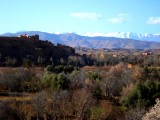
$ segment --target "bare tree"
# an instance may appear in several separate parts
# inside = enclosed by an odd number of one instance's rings
[[[85,71],[81,70],[82,71],[78,71],[74,74],[73,72],[70,77],[71,83],[71,89],[75,90],[76,89],[80,89],[86,87],[85,83],[86,77]],[[75,71],[74,70],[74,72],[75,72]]]
[[[131,71],[128,69],[127,69],[126,65],[122,64],[124,63],[119,63],[119,64],[112,67],[110,69],[104,76],[103,74],[103,77],[101,81],[101,89],[104,95],[110,98],[110,97],[119,96],[124,86],[126,86],[130,84],[131,83],[132,83]]]
[[[70,93],[67,91],[54,91],[54,92],[51,97],[52,102],[51,107],[51,118],[54,120],[61,120],[59,119],[64,118],[69,114],[68,111],[70,108]]]
[[[6,69],[1,73],[0,74],[0,85],[4,86],[10,90],[15,91],[24,90],[25,82],[31,82],[31,81],[35,76],[33,72],[34,71],[28,70],[30,69],[19,68],[16,68],[12,69]]]
[[[82,90],[78,90],[74,91],[72,99],[73,106],[74,112],[75,110],[76,119],[79,120],[85,120],[89,118],[89,113],[94,102],[94,100],[91,93],[89,93],[91,92],[84,89],[80,89]]]
[[[48,94],[44,91],[38,93],[36,93],[38,94],[34,97],[32,102],[33,108],[34,109],[36,113],[37,119],[38,120],[41,118],[47,119],[47,117],[49,109],[48,98]]]

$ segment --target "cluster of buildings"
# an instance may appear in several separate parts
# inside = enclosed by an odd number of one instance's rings
[[[21,38],[26,39],[39,40],[39,35],[35,35],[29,36],[26,34],[22,35],[17,36],[17,38],[20,38],[23,39]]]
[[[14,37],[10,36],[0,36],[1,41],[2,40],[7,40],[5,39],[10,40],[22,39],[27,40],[39,40],[39,35],[35,35],[29,36],[26,34],[22,35],[20,35],[16,37],[12,36]]]

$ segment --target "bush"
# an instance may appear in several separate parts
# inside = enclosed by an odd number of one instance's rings
[[[57,65],[59,66],[55,66],[55,71],[53,72],[58,73],[59,73],[63,72],[64,68],[64,66],[62,65]]]
[[[126,98],[122,103],[123,103],[123,105],[130,107],[135,107],[137,106],[142,107],[146,107],[146,108],[150,106],[155,104],[155,99],[159,97],[160,97],[159,91],[160,85],[160,83],[158,82],[148,81],[144,81],[146,82],[139,83],[137,84],[131,93],[130,92]]]
[[[93,107],[91,111],[92,114],[91,117],[93,119],[99,120],[100,119],[104,116],[102,115],[108,115],[108,111],[101,107]]]
[[[143,74],[145,79],[156,80],[160,80],[160,68],[154,67],[144,67],[143,70]]]
[[[64,66],[64,72],[66,73],[70,73],[75,69],[74,66],[70,65],[66,66]]]
[[[89,80],[96,81],[97,81],[101,80],[101,76],[97,73],[93,72],[88,72],[87,76]]]
[[[49,73],[45,73],[44,76],[43,76],[41,81],[42,83],[43,88],[47,88],[54,87],[53,84],[55,83],[56,79],[56,74]]]
[[[60,73],[64,73],[62,72],[67,73],[71,73],[72,71],[78,69],[71,65],[65,65],[67,66],[62,65],[58,65],[54,67],[52,65],[48,65],[46,68],[46,71],[51,72],[53,72],[57,74]]]
[[[66,89],[69,89],[70,84],[70,80],[63,74],[61,73],[57,75],[57,88],[60,89],[64,89],[62,90]]]
[[[53,72],[54,69],[52,65],[48,65],[46,68],[46,71],[51,72]]]
[[[69,89],[70,84],[70,80],[63,74],[61,73],[59,74],[47,73],[43,76],[42,81],[42,86],[45,88],[49,88],[53,90],[60,89]]]
[[[92,93],[94,98],[97,99],[101,99],[102,95],[102,92],[99,85],[98,84],[94,86],[93,85]]]

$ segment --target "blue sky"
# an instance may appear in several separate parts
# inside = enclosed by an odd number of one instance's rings
[[[0,34],[8,32],[26,31],[30,31],[30,30],[34,31],[55,32],[68,32],[83,33],[88,32],[95,33],[118,32],[124,32],[147,33],[160,33],[160,0],[0,0]]]

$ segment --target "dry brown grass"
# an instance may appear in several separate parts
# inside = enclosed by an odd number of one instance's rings
[[[85,66],[80,69],[87,71],[101,70],[107,71],[112,67],[110,66],[104,66],[100,67],[94,66]]]
[[[22,101],[29,102],[34,98],[32,97],[36,94],[34,93],[28,93],[23,96],[0,96],[0,101],[21,101],[24,102]]]

